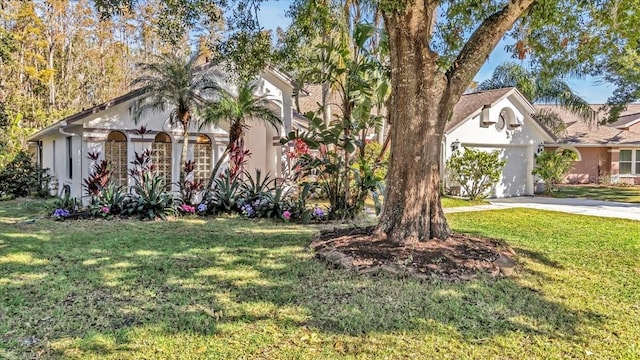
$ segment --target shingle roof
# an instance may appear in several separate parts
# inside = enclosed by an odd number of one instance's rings
[[[640,112],[636,113],[635,113],[624,115],[625,116],[620,116],[617,121],[611,124],[610,125],[610,126],[618,128],[627,128],[632,125],[636,123],[640,122]]]
[[[305,91],[300,93],[298,97],[298,101],[300,108],[300,113],[315,112],[321,108],[322,100],[322,84],[310,84],[305,87]],[[333,119],[342,115],[342,111],[339,105],[339,95],[334,91],[332,91],[330,101],[332,117]]]
[[[448,131],[463,121],[476,111],[487,105],[491,105],[498,101],[515,89],[514,87],[477,92],[463,95],[454,108],[452,118],[447,124],[446,130]],[[301,94],[298,99],[300,107],[301,113],[318,110],[322,100],[322,85],[310,84],[305,87],[306,93]],[[332,92],[331,101],[331,111],[333,117],[342,115],[340,107],[338,105],[338,97],[336,92]]]
[[[640,133],[637,133],[622,129],[615,128],[610,125],[589,124],[578,116],[557,105],[540,104],[542,105],[534,105],[537,110],[550,109],[557,113],[567,126],[566,130],[567,136],[558,139],[558,143],[593,145],[604,145],[608,144],[613,145],[640,145]],[[607,114],[602,111],[597,111],[603,106],[599,104],[593,104],[592,107],[597,112],[597,120],[599,121],[605,118]],[[632,108],[623,113],[622,116],[627,116],[629,111],[636,110]]]
[[[451,129],[466,119],[476,111],[483,108],[486,105],[491,105],[500,100],[510,92],[514,90],[513,86],[508,88],[505,88],[476,92],[463,95],[454,108],[452,116],[446,127],[446,131]]]

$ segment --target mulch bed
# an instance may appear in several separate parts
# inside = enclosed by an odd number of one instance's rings
[[[388,241],[384,235],[375,235],[373,226],[365,228],[325,230],[317,234],[310,245],[317,257],[334,266],[349,269],[365,274],[379,274],[384,272],[401,277],[412,277],[424,280],[436,278],[452,281],[470,280],[482,273],[494,277],[504,277],[512,274],[516,264],[513,258],[516,254],[501,241],[456,234],[445,240],[435,240],[404,246],[398,246]]]

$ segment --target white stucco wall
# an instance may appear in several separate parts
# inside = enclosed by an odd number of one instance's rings
[[[534,178],[531,174],[535,163],[534,156],[539,144],[552,139],[531,117],[528,113],[526,105],[517,97],[513,95],[498,102],[487,109],[479,110],[462,123],[445,134],[443,146],[443,169],[446,161],[453,153],[452,146],[453,142],[459,142],[461,147],[466,147],[489,151],[496,150],[500,151],[501,159],[506,162],[501,179],[497,185],[491,190],[490,197],[502,197],[528,195],[534,195]],[[488,125],[483,123],[483,119],[489,118],[492,122],[497,122],[500,113],[504,108],[512,110],[515,118],[522,119],[523,123],[520,127],[512,127],[506,124],[503,130],[498,130],[495,124]],[[443,170],[443,177],[447,171]]]
[[[180,160],[184,138],[182,129],[178,126],[171,126],[169,122],[169,111],[158,113],[147,113],[135,124],[129,111],[135,100],[130,100],[86,116],[81,121],[65,126],[63,131],[75,133],[72,137],[73,165],[73,176],[69,178],[66,165],[67,157],[65,135],[60,133],[58,128],[54,128],[45,135],[36,140],[42,141],[43,155],[42,166],[51,169],[59,184],[58,192],[65,183],[71,186],[72,196],[79,198],[83,197],[82,181],[89,176],[93,163],[87,157],[88,152],[100,152],[100,160],[104,158],[103,144],[110,131],[116,130],[124,133],[127,138],[127,155],[129,164],[134,160],[135,152],[140,152],[152,146],[151,141],[158,132],[166,132],[172,140],[172,182],[178,182],[181,165]],[[270,126],[264,126],[258,122],[252,123],[245,140],[245,146],[252,154],[247,167],[248,172],[254,173],[255,168],[261,169],[264,173],[270,172],[273,177],[281,176],[280,155],[280,147],[272,145],[274,137],[280,138],[286,129],[291,129],[292,107],[292,87],[280,77],[268,72],[260,79],[258,95],[267,94],[280,109],[283,125],[277,130]],[[228,135],[224,130],[229,125],[221,123],[219,127],[208,126],[201,128],[195,121],[189,129],[189,138],[188,159],[193,158],[193,146],[199,133],[206,134],[212,140],[212,168],[226,146]],[[133,132],[143,126],[154,133],[141,136]],[[52,145],[55,140],[55,151]]]

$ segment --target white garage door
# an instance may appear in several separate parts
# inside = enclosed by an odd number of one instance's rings
[[[528,174],[527,169],[527,151],[526,147],[512,146],[514,147],[491,148],[477,147],[478,150],[489,151],[498,150],[500,153],[500,158],[506,162],[500,179],[496,185],[490,191],[490,197],[508,197],[529,195],[527,192],[527,184],[529,179],[532,175]]]

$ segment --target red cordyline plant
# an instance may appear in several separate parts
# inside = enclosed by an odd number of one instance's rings
[[[135,166],[133,169],[129,169],[129,175],[134,179],[137,184],[141,184],[145,175],[149,173],[153,173],[157,170],[157,166],[152,163],[152,157],[153,153],[150,149],[146,149],[141,153],[135,152],[134,157],[136,158],[130,163]]]
[[[101,152],[89,152],[87,158],[94,162],[89,177],[83,180],[84,184],[83,184],[89,196],[94,197],[98,196],[104,187],[108,184],[110,177],[110,172],[108,168],[108,162],[105,160],[98,161]]]
[[[184,170],[185,178],[184,182],[180,184],[180,190],[183,202],[187,205],[192,205],[195,199],[198,192],[204,188],[204,182],[200,179],[194,179],[192,174],[195,170],[196,165],[193,160],[187,160],[184,165]]]
[[[231,178],[236,178],[242,174],[247,163],[251,155],[250,150],[243,150],[243,147],[238,144],[238,142],[234,142],[231,148],[230,153],[229,165]]]

